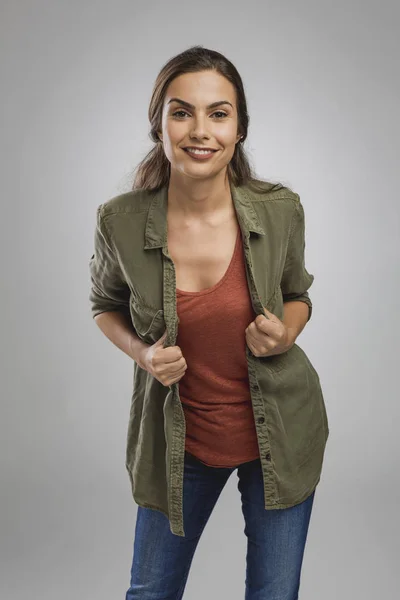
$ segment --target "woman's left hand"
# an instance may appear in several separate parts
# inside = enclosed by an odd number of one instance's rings
[[[257,357],[271,356],[285,352],[294,345],[294,341],[287,326],[275,315],[264,308],[264,312],[269,318],[259,314],[256,318],[245,330],[246,342],[253,355]]]

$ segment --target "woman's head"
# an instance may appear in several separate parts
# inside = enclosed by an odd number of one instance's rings
[[[229,81],[213,69],[191,73],[184,73],[174,78],[169,85],[165,95],[160,129],[157,134],[163,144],[163,148],[171,169],[188,178],[201,179],[215,176],[222,171],[226,171],[241,137],[238,124],[235,89]],[[200,159],[187,152],[187,148],[206,148],[213,151],[210,157]]]
[[[228,59],[218,52],[198,46],[194,46],[174,57],[164,65],[157,77],[150,102],[148,114],[151,127],[150,136],[155,145],[138,166],[133,188],[155,189],[168,183],[171,167],[190,177],[197,178],[212,176],[225,169],[230,180],[236,185],[242,185],[255,179],[244,149],[242,145],[247,136],[249,121],[246,99],[242,80],[236,68]],[[202,161],[191,158],[184,149],[192,146],[212,148],[217,151],[210,158]],[[215,106],[208,106],[221,100],[225,103]]]

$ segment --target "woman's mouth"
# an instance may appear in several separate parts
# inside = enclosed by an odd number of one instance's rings
[[[218,151],[216,150],[200,150],[192,148],[184,148],[184,151],[191,157],[196,160],[205,160],[210,158]]]

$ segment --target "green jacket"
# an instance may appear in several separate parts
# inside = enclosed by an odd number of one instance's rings
[[[177,336],[176,288],[174,264],[168,252],[166,236],[168,190],[166,185],[157,191],[136,190],[118,195],[98,206],[93,255],[90,260],[91,288],[90,293],[91,313],[93,317],[104,311],[122,311],[128,315],[139,338],[149,344],[155,343],[167,328],[167,336],[163,347],[175,346]],[[255,357],[246,346],[251,398],[258,441],[264,483],[265,509],[282,509],[296,505],[307,498],[320,480],[325,446],[329,435],[328,420],[318,374],[303,350],[295,343],[287,352],[269,357]],[[307,272],[304,264],[305,234],[304,210],[299,195],[284,187],[264,193],[254,192],[247,186],[236,187],[230,184],[231,193],[243,238],[247,281],[255,314],[264,314],[263,307],[283,319],[283,302],[294,299],[307,302],[311,318],[312,304],[307,291],[315,277]],[[127,433],[126,462],[133,498],[138,505],[159,510],[169,518],[171,533],[184,537],[183,516],[183,483],[185,440],[185,420],[179,393],[179,382],[166,387],[133,361],[133,389]]]

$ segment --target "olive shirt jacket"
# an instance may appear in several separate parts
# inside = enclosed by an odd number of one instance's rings
[[[91,313],[93,317],[105,311],[121,311],[128,316],[138,337],[147,344],[153,344],[167,331],[164,347],[175,346],[177,337],[176,282],[174,265],[167,247],[167,219],[168,185],[153,191],[140,189],[120,194],[98,206],[94,240],[94,253],[90,260],[91,289],[90,294]],[[320,479],[325,448],[329,433],[328,421],[319,376],[304,351],[295,343],[289,350],[278,355],[255,357],[246,345],[250,391],[261,462],[266,510],[287,508],[302,502],[312,493]],[[313,311],[308,291],[315,277],[306,271],[304,260],[305,242],[304,210],[298,194],[285,187],[267,189],[256,193],[248,185],[236,186],[230,182],[231,195],[242,235],[248,287],[255,314],[264,314],[263,306],[282,320],[284,302],[291,300],[304,301],[309,307],[309,320]],[[185,442],[185,418],[179,394],[179,382],[166,387],[133,360],[133,388],[127,432],[126,462],[133,498],[138,505],[161,511],[168,517],[172,534],[185,537],[183,518],[183,485]]]

